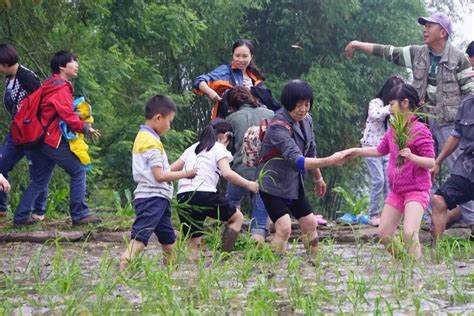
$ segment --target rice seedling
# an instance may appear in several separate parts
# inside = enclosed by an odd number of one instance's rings
[[[389,120],[390,125],[394,132],[394,141],[397,146],[400,150],[406,148],[412,136],[411,133],[411,129],[412,123],[409,115],[405,115],[404,113],[397,112],[392,114]],[[398,155],[397,162],[397,166],[401,166],[404,162],[404,158]]]

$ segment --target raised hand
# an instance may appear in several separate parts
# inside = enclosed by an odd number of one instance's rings
[[[354,52],[357,48],[358,41],[351,41],[345,48],[345,55],[348,59],[352,59],[353,57]]]

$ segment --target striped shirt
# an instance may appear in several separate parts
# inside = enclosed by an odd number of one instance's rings
[[[373,50],[373,55],[381,57],[398,65],[413,69],[414,67],[415,50],[418,46],[395,47],[390,45],[381,45],[375,44]],[[474,81],[472,67],[467,57],[466,57],[459,60],[456,69],[456,78],[461,91],[461,95],[474,94]],[[435,106],[437,102],[436,97],[437,76],[439,61],[441,60],[442,54],[438,56],[430,52],[430,66],[428,78],[428,83],[426,96],[420,96],[421,99],[425,98],[425,102],[430,105]],[[445,51],[447,50],[449,44],[446,44]]]
[[[135,199],[141,198],[160,197],[171,200],[173,195],[173,186],[171,182],[157,182],[151,169],[157,167],[161,168],[165,171],[170,171],[170,166],[162,143],[158,134],[151,128],[146,125],[142,125],[135,139],[133,147],[132,169],[134,181],[138,184],[134,192]]]

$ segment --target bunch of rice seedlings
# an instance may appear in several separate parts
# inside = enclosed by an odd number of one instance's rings
[[[396,112],[390,117],[389,122],[394,131],[394,143],[398,146],[399,150],[406,148],[408,144],[411,139],[411,130],[412,122],[410,118],[412,116],[403,114],[399,112]],[[405,158],[401,156],[397,156],[397,167],[403,166]]]

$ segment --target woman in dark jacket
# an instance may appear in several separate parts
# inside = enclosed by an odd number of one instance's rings
[[[272,121],[277,123],[270,124],[263,139],[260,155],[261,159],[259,167],[259,171],[262,176],[260,184],[260,195],[270,217],[275,224],[276,233],[272,241],[273,248],[280,252],[284,252],[291,232],[291,224],[290,213],[298,220],[300,227],[303,241],[309,253],[316,253],[318,244],[317,221],[304,191],[303,178],[306,169],[312,174],[316,193],[322,197],[326,192],[326,185],[319,168],[343,163],[343,156],[340,152],[325,158],[316,158],[317,156],[312,119],[309,113],[313,103],[313,93],[309,84],[301,80],[292,80],[287,83],[283,89],[281,97],[281,102],[284,108],[277,112]]]

